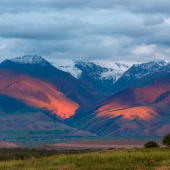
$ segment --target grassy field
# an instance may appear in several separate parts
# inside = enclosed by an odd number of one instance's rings
[[[156,169],[154,170],[162,169],[167,170],[165,169],[170,169],[170,148],[164,148],[156,148],[148,149],[144,148],[138,149],[140,148],[126,149],[119,149],[109,150],[94,152],[80,154],[57,154],[53,156],[43,157],[39,158],[35,158],[34,156],[27,158],[29,159],[22,160],[0,161],[0,170],[54,170],[58,169],[63,170],[104,170],[108,169],[127,170],[147,170]]]

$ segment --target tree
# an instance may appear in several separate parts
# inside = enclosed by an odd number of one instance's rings
[[[150,148],[159,147],[159,145],[154,141],[150,141],[145,144],[144,145],[145,148]]]
[[[170,133],[168,134],[163,137],[162,144],[168,146],[166,147],[170,147]]]

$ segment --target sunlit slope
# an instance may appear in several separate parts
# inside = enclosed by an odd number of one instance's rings
[[[121,91],[113,95],[104,101],[99,107],[96,111],[99,112],[107,110],[118,110],[122,109],[129,108],[133,107],[146,105],[154,102],[158,97],[167,92],[170,91],[170,81],[169,77],[165,77],[167,78],[156,80],[154,84],[140,88],[129,88]]]
[[[79,104],[69,99],[62,94],[56,87],[51,84],[41,80],[22,74],[13,73],[4,69],[0,69],[0,93],[1,95],[5,95],[18,99],[22,100],[24,103],[32,107],[37,108],[42,108],[48,111],[52,114],[54,114],[58,117],[62,119],[68,118],[73,115],[74,115],[76,110],[79,108]]]
[[[162,136],[167,133],[170,133],[170,128],[169,130],[170,124],[170,77],[165,78],[161,79],[155,81],[154,84],[140,88],[132,88],[126,89],[114,95],[109,98],[104,102],[90,115],[88,115],[89,119],[85,117],[75,123],[79,129],[81,124],[82,129],[95,133],[102,135],[139,135]]]
[[[45,140],[52,140],[62,138],[69,136],[94,136],[91,133],[77,130],[77,129],[70,127],[62,123],[59,123],[56,118],[55,120],[48,112],[46,112],[41,109],[37,109],[27,106],[23,103],[20,100],[9,97],[8,96],[0,95],[0,141],[8,140],[9,141],[17,141],[17,142],[21,141],[25,143],[29,143],[30,141]]]

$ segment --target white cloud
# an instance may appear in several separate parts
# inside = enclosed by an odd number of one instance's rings
[[[133,53],[131,54],[138,55],[145,55],[149,54],[154,53],[154,52],[156,48],[156,46],[152,44],[150,45],[143,45],[136,47],[134,47],[136,48],[131,51]]]
[[[170,24],[170,19],[165,19],[165,23],[168,24]]]

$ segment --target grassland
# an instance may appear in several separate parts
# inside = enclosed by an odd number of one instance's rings
[[[122,149],[106,150],[95,152],[84,153],[64,154],[56,154],[52,156],[44,156],[40,158],[38,157],[32,156],[23,160],[0,161],[0,170],[54,170],[58,169],[63,170],[104,170],[108,169],[127,170],[149,170],[156,169],[154,170],[161,169],[170,169],[170,148],[154,148],[148,149],[144,148]]]

